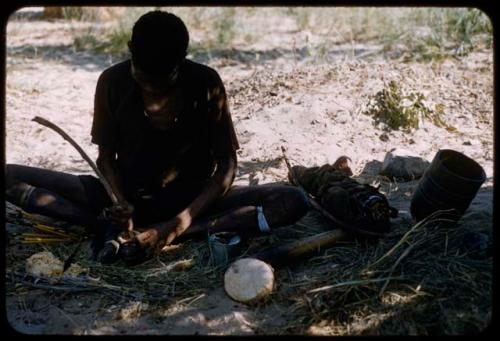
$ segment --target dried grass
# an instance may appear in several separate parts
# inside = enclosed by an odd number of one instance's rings
[[[242,44],[251,44],[266,40],[270,30],[282,31],[281,27],[275,27],[267,20],[270,16],[279,17],[281,23],[288,22],[293,31],[305,33],[297,35],[298,44],[305,46],[308,55],[317,59],[327,59],[335,50],[332,46],[348,45],[349,54],[354,57],[356,45],[377,42],[377,49],[362,54],[381,53],[390,58],[400,58],[406,61],[427,61],[440,60],[447,57],[462,57],[475,50],[492,46],[492,26],[487,15],[477,9],[465,8],[350,8],[332,6],[319,8],[309,7],[284,8],[274,7],[267,8],[247,7],[159,7],[182,17],[193,36],[190,52],[194,55],[205,53],[210,54],[212,49],[230,50]],[[94,22],[113,23],[107,31],[91,30],[84,33],[74,33],[74,46],[79,49],[122,55],[127,51],[126,43],[130,35],[130,27],[141,14],[157,8],[151,7],[134,7],[118,8],[111,12],[108,7],[101,10],[89,7],[66,7],[64,11],[65,19]],[[309,34],[317,37],[309,42]]]
[[[346,246],[329,248],[323,256],[311,259],[317,267],[327,268],[326,265],[334,263],[338,266],[314,280],[302,282],[292,299],[291,309],[301,322],[287,325],[286,333],[307,333],[309,327],[321,324],[329,326],[334,334],[382,334],[386,335],[416,333],[423,335],[432,334],[448,334],[477,333],[488,325],[491,312],[491,296],[492,258],[475,259],[462,249],[463,235],[471,230],[467,227],[434,217],[412,226],[409,230],[404,226],[399,226],[376,244],[368,244],[358,241]],[[370,316],[391,316],[373,324],[368,323]]]
[[[466,332],[478,332],[487,325],[491,307],[492,258],[474,258],[461,248],[464,233],[470,232],[470,226],[457,225],[436,216],[432,216],[412,227],[410,221],[400,221],[388,235],[376,242],[359,240],[342,242],[329,249],[321,250],[309,260],[277,270],[278,288],[264,304],[276,303],[286,307],[287,322],[281,332],[288,334],[324,333],[338,335],[363,334],[460,334]],[[138,266],[126,268],[121,264],[103,265],[90,261],[81,255],[75,260],[81,265],[89,268],[89,276],[78,279],[64,278],[54,281],[29,278],[23,273],[24,258],[19,255],[13,259],[15,251],[11,247],[8,256],[9,264],[6,280],[8,294],[25,291],[28,287],[63,292],[97,291],[112,301],[139,301],[149,305],[149,310],[161,305],[188,306],[222,284],[223,267],[215,268],[210,265],[208,244],[203,240],[188,242],[167,248],[158,257]],[[299,224],[279,229],[272,235],[256,237],[244,242],[241,257],[274,245],[288,242],[322,232],[329,227],[327,220],[316,212],[310,212]],[[44,247],[62,258],[70,254],[72,247],[61,244],[47,246],[23,245],[33,253]]]

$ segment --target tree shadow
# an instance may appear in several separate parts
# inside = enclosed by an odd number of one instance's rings
[[[104,68],[120,61],[128,58],[127,53],[113,54],[105,53],[88,50],[80,51],[75,49],[74,44],[63,44],[41,45],[36,46],[31,44],[22,45],[13,47],[7,46],[7,59],[19,57],[26,58],[40,58],[46,61],[53,61],[74,66],[89,71],[98,71]],[[224,60],[229,64],[243,64],[262,65],[276,60],[280,58],[289,60],[302,61],[315,58],[315,52],[313,48],[305,47],[295,49],[275,48],[267,50],[242,50],[233,48],[225,49],[217,49],[194,47],[191,52],[189,58],[196,62],[204,64],[210,63],[219,60]],[[353,53],[351,49],[337,49],[324,52],[322,58],[328,59],[343,56],[347,54]],[[367,49],[360,48],[354,50],[354,55],[360,55],[366,53]]]
[[[349,57],[363,60],[367,56],[382,52],[382,46],[378,45],[355,46],[348,44],[341,45],[330,43],[314,45],[304,40],[297,47],[264,49],[252,49],[228,48],[224,45],[210,46],[205,42],[200,43],[192,42],[189,51],[190,58],[197,62],[204,63],[212,62],[214,60],[223,59],[237,63],[260,65],[282,58],[293,61],[301,61],[319,58],[327,61],[341,57]],[[91,70],[98,69],[107,64],[106,60],[114,59],[116,62],[127,57],[123,54],[109,54],[88,50],[84,52],[75,52],[73,44],[67,45],[43,45],[37,47],[38,54],[45,59],[56,59],[63,54],[68,56],[62,61],[80,67]],[[49,18],[44,18],[44,11],[36,8],[25,8],[10,14],[9,21],[19,22],[43,20],[50,22]],[[20,53],[28,57],[34,53],[29,51],[34,46],[27,44],[15,48],[7,47],[7,56]],[[279,34],[287,35],[297,33],[297,29],[283,31]],[[81,54],[89,54],[97,59],[90,62],[88,56],[82,61]],[[90,38],[107,42],[101,37],[92,35]],[[63,18],[64,22],[69,21]]]
[[[13,47],[7,46],[6,56],[7,66],[9,63],[9,59],[20,58],[25,58],[34,59],[39,58],[45,61],[55,61],[59,63],[74,66],[74,67],[88,71],[101,71],[105,68],[124,59],[113,59],[108,55],[100,53],[94,53],[86,51],[76,51],[72,45],[58,44],[60,45],[45,45],[41,46],[29,45],[24,45]]]
[[[318,51],[319,48],[306,46],[299,48],[292,49],[280,48],[276,48],[265,50],[257,50],[253,49],[247,50],[243,50],[232,48],[228,49],[210,48],[206,48],[196,45],[191,48],[190,55],[193,60],[200,63],[207,63],[216,59],[225,59],[229,62],[247,64],[262,65],[280,58],[298,61],[303,61],[307,59],[312,59],[319,56],[326,60],[333,59],[349,55],[353,56],[356,58],[369,54],[373,49],[361,48],[338,48],[325,50],[320,53]]]
[[[14,20],[19,21],[28,21],[41,20],[45,17],[44,16],[43,10],[29,9],[23,9],[21,8],[10,14],[8,21]]]

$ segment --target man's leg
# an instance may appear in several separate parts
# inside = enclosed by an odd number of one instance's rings
[[[92,232],[96,233],[98,237],[95,242],[94,247],[96,252],[101,248],[105,241],[116,239],[120,231],[98,221],[97,216],[102,208],[94,202],[105,202],[99,198],[90,198],[79,176],[66,173],[19,165],[7,164],[6,169],[6,200],[31,213],[39,214],[85,226]]]
[[[6,167],[6,200],[20,207],[28,212],[40,214],[78,224],[88,226],[92,225],[95,221],[96,214],[89,209],[89,200],[86,196],[85,190],[78,176],[70,174],[38,168],[19,165],[8,164]]]
[[[287,185],[275,184],[267,184],[265,185],[234,187],[204,216],[210,216],[198,219],[179,237],[174,242],[179,242],[195,236],[205,236],[209,232],[231,231],[252,234],[260,233],[266,230],[266,225],[271,229],[292,224],[303,216],[309,208],[308,200],[305,194],[296,187]],[[261,218],[259,220],[259,210]],[[265,221],[261,221],[263,216]]]

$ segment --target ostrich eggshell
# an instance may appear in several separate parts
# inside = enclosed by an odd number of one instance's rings
[[[31,275],[35,277],[44,277],[44,278],[61,276],[63,273],[63,262],[56,257],[50,252],[45,251],[31,255],[26,261],[26,272]],[[83,272],[88,271],[77,264],[73,263],[67,270],[64,274],[64,276],[71,277],[76,277]]]
[[[232,263],[226,271],[224,278],[224,285],[226,293],[234,300],[244,303],[250,303],[261,299],[268,295],[273,290],[274,282],[274,270],[270,265],[260,260],[252,258],[243,258]]]

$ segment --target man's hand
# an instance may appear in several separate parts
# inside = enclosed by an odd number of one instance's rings
[[[184,232],[191,225],[191,219],[190,214],[184,211],[166,222],[154,226],[139,234],[132,240],[126,243],[122,247],[122,255],[125,261],[130,264],[137,264],[152,256],[156,252],[166,245],[169,245],[176,237]]]
[[[131,219],[134,211],[134,207],[129,203],[125,201],[123,201],[110,207],[104,208],[102,216],[110,220],[113,224],[126,230],[130,228],[129,224],[131,223]]]
[[[141,233],[136,236],[137,241],[142,245],[156,246],[160,248],[171,243],[177,236],[181,234],[189,227],[191,223],[191,219],[188,213],[183,211],[177,215],[173,218],[167,221],[149,229]]]

